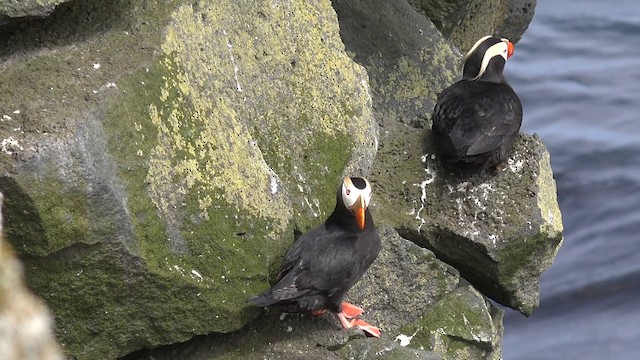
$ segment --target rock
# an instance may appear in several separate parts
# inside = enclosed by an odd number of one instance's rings
[[[16,18],[28,16],[37,17],[44,17],[49,15],[58,5],[70,1],[68,0],[0,0],[0,18],[4,17]]]
[[[379,230],[382,241],[382,249],[377,259],[371,267],[347,295],[347,300],[364,308],[367,313],[362,317],[367,321],[379,327],[386,333],[412,322],[461,285],[461,280],[458,271],[446,264],[436,259],[435,255],[430,251],[420,247],[409,241],[400,237],[392,228],[385,226]],[[376,220],[376,211],[372,214]]]
[[[502,325],[502,310],[496,308],[474,289],[450,266],[436,259],[432,252],[400,237],[394,229],[385,226],[379,229],[383,245],[379,256],[360,282],[355,285],[348,294],[348,300],[363,307],[366,312],[360,318],[382,328],[382,339],[365,338],[364,333],[357,329],[341,330],[339,323],[332,314],[319,317],[297,314],[283,314],[270,310],[245,328],[233,334],[214,334],[198,338],[176,346],[141,352],[128,356],[125,360],[179,358],[184,360],[230,358],[255,359],[455,359],[498,359],[501,353]]]
[[[507,38],[514,43],[519,41],[525,31],[528,27],[534,15],[537,2],[536,0],[510,0],[507,14],[502,24],[497,29],[495,33]]]
[[[418,243],[431,249],[441,258],[456,267],[462,275],[486,295],[500,303],[530,315],[539,305],[539,277],[551,264],[562,242],[562,222],[556,196],[556,189],[551,170],[548,152],[538,138],[521,134],[516,141],[507,169],[496,176],[483,175],[460,179],[441,169],[431,150],[427,150],[423,158],[425,166],[422,181],[406,180],[419,189],[419,193],[410,194],[413,204],[412,216],[414,224],[405,223],[398,226],[400,233]]]
[[[445,39],[431,22],[412,8],[405,0],[393,1],[374,0],[370,1],[350,0],[341,0],[332,2],[340,22],[340,34],[347,50],[359,64],[365,67],[369,76],[375,116],[381,127],[381,138],[385,137],[388,132],[398,127],[398,122],[415,127],[424,127],[428,118],[424,114],[430,114],[440,91],[450,84],[460,73],[460,53]],[[401,151],[406,150],[400,145],[396,150]]]
[[[436,258],[432,252],[400,237],[395,230],[385,226],[380,229],[380,234],[383,241],[383,250],[363,279],[352,288],[347,297],[349,301],[363,306],[366,311],[363,317],[367,322],[380,326],[387,337],[399,341],[404,338],[412,348],[429,350],[440,354],[445,359],[501,359],[502,323],[503,311],[494,306],[465,280],[460,275],[457,270]]]
[[[23,278],[23,267],[4,238],[1,211],[0,213],[0,359],[33,360],[62,360],[63,356],[60,347],[56,341],[52,329],[52,318],[42,301],[32,294],[27,288]],[[0,192],[0,208],[2,208],[3,194]]]
[[[488,35],[494,35],[508,38],[514,42],[519,40],[531,21],[536,0],[493,0],[489,1],[477,0],[459,0],[453,1],[431,0],[408,0],[417,10],[428,17],[446,37],[451,39],[459,49],[466,53],[479,38]]]
[[[46,300],[55,315],[57,334],[67,354],[78,359],[115,358],[138,349],[187,340],[196,335],[240,329],[260,313],[246,304],[248,298],[266,288],[293,238],[293,228],[305,230],[322,221],[335,205],[335,190],[343,173],[369,173],[377,147],[377,127],[373,118],[366,71],[347,56],[339,36],[338,21],[328,1],[239,3],[234,1],[152,2],[137,0],[116,4],[94,1],[70,3],[50,21],[11,25],[22,30],[3,42],[17,47],[3,50],[0,79],[1,165],[0,189],[7,195],[7,237],[26,264],[29,285]],[[86,17],[95,20],[65,26]],[[85,39],[70,46],[64,44],[75,39]]]
[[[373,341],[366,339],[358,339],[348,342],[339,352],[343,359],[364,360],[372,359],[383,360],[417,359],[432,360],[442,360],[441,356],[433,352],[405,347],[401,346],[398,342],[381,339],[383,340]]]
[[[446,297],[413,323],[402,327],[399,331],[406,336],[407,341],[413,346],[427,347],[442,355],[444,359],[489,359],[498,360],[502,359],[501,345],[503,329],[503,312],[495,307],[475,289],[470,287],[460,287]]]
[[[370,180],[374,187],[378,222],[392,225],[405,237],[433,250],[437,256],[456,267],[475,287],[494,300],[529,315],[539,304],[539,275],[551,264],[562,241],[562,225],[548,153],[538,138],[523,135],[518,139],[508,170],[495,177],[475,177],[467,180],[454,178],[438,168],[430,138],[430,116],[437,93],[457,79],[459,56],[432,24],[418,14],[405,2],[371,1],[364,5],[358,1],[333,2],[341,24],[341,35],[347,49],[369,74],[375,116],[381,127],[378,153]],[[424,61],[418,54],[431,54],[430,61]]]

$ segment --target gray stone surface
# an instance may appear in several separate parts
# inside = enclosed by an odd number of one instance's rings
[[[44,17],[48,15],[60,4],[70,0],[0,0],[0,21],[3,16],[14,18],[29,16],[38,17]]]
[[[451,39],[461,51],[466,52],[480,38],[486,35],[492,35],[509,38],[512,42],[517,42],[527,28],[532,18],[535,6],[535,0],[457,0],[453,1],[447,0],[408,0],[418,11],[428,17],[446,37]]]
[[[474,289],[450,266],[436,259],[432,252],[400,237],[394,229],[385,226],[379,229],[383,245],[380,255],[362,279],[348,294],[349,301],[366,309],[362,319],[382,329],[382,339],[366,338],[359,329],[342,330],[334,316],[328,314],[321,317],[295,314],[281,314],[275,311],[269,311],[241,331],[231,334],[212,334],[173,347],[142,352],[129,356],[125,360],[140,360],[147,359],[166,360],[176,358],[189,360],[232,359],[408,359],[499,359],[501,355],[502,323],[502,310],[496,308]]]
[[[532,20],[535,13],[535,9],[537,2],[536,0],[510,0],[507,14],[502,24],[497,29],[495,33],[507,38],[513,42],[519,41]]]
[[[60,347],[53,334],[53,323],[51,315],[45,305],[28,289],[24,280],[23,267],[4,237],[2,215],[0,210],[0,359],[27,360],[60,360],[64,358]],[[0,209],[2,209],[3,196],[0,192]]]

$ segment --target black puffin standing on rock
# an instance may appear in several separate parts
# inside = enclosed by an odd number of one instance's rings
[[[324,223],[302,235],[288,252],[281,268],[275,284],[267,291],[250,299],[249,304],[262,307],[269,306],[290,312],[306,312],[318,316],[328,311],[335,313],[343,328],[358,327],[374,337],[380,337],[380,329],[356,318],[365,311],[356,306],[343,301],[345,294],[362,276],[376,258],[380,250],[381,242],[368,208],[371,197],[371,187],[366,179],[358,177],[345,177],[337,192],[337,203],[334,211]]]
[[[486,36],[476,42],[464,58],[463,78],[444,90],[439,96],[432,115],[433,124],[432,131],[437,154],[449,165],[458,170],[469,171],[480,171],[488,169],[494,172],[504,167],[504,163],[507,159],[522,122],[522,106],[519,98],[503,76],[503,70],[507,60],[513,53],[514,45],[506,39]]]

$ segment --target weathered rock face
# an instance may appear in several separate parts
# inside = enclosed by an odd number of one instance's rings
[[[380,232],[383,246],[380,255],[362,279],[348,294],[348,300],[365,308],[363,319],[380,327],[384,331],[381,339],[365,338],[363,332],[357,329],[341,330],[338,322],[331,314],[316,318],[306,315],[284,314],[269,312],[235,334],[219,334],[203,337],[172,347],[170,351],[160,349],[133,354],[126,359],[217,359],[226,358],[249,359],[448,359],[501,359],[502,310],[497,309],[467,283],[454,268],[436,259],[433,253],[399,236],[396,231],[388,227],[381,227]]]
[[[425,175],[419,187],[422,192],[420,199],[415,202],[425,209],[416,208],[414,225],[402,226],[401,234],[433,250],[443,259],[454,266],[481,291],[501,303],[529,315],[537,308],[539,301],[539,275],[550,266],[563,239],[561,214],[557,205],[556,190],[549,162],[549,154],[536,136],[520,135],[516,142],[507,169],[496,176],[477,176],[461,179],[456,177],[439,167],[438,162],[429,156],[423,157],[425,165]]]
[[[366,71],[347,56],[339,36],[337,19],[328,2],[253,2],[219,1],[155,3],[128,0],[115,4],[90,1],[72,3],[46,20],[14,24],[5,42],[11,50],[4,54],[0,78],[2,157],[0,188],[7,196],[8,238],[26,263],[30,285],[47,300],[56,317],[57,333],[67,353],[78,358],[113,358],[141,348],[182,341],[199,334],[237,330],[260,313],[258,309],[248,307],[245,300],[267,286],[267,280],[293,238],[293,227],[305,230],[323,220],[335,204],[335,189],[343,173],[368,173],[377,146],[377,128],[372,116]],[[70,47],[58,42],[59,35],[82,39]],[[74,23],[86,16],[94,21]]]
[[[514,42],[518,41],[532,19],[536,2],[535,0],[459,0],[453,1],[431,0],[408,0],[418,11],[426,15],[435,24],[445,37],[450,38],[459,48],[465,52],[481,37],[487,35],[495,35],[507,38]]]
[[[508,38],[511,42],[516,42],[520,40],[524,31],[526,30],[533,17],[535,12],[536,0],[510,0],[508,11],[501,25],[495,30],[495,34],[499,34],[500,36]]]
[[[4,238],[2,217],[0,214],[0,359],[31,360],[63,360],[62,352],[53,335],[52,322],[51,316],[42,302],[33,295],[26,287],[23,277],[23,270],[22,265],[16,257]],[[0,193],[0,208],[2,208],[3,193]]]
[[[54,10],[56,6],[70,0],[0,0],[0,23],[3,16],[12,18],[16,18],[28,16],[43,17],[49,15]]]

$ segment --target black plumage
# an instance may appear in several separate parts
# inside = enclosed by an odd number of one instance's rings
[[[432,115],[433,124],[432,131],[436,152],[447,164],[459,170],[480,171],[484,169],[496,170],[502,167],[508,158],[522,121],[522,107],[520,99],[504,78],[503,71],[507,59],[513,53],[513,45],[507,40],[488,36],[481,39],[476,43],[465,57],[463,78],[444,90],[439,96]]]
[[[307,312],[318,315],[327,310],[337,314],[343,326],[347,327],[355,325],[367,324],[361,321],[346,326],[343,310],[343,299],[348,290],[360,279],[376,258],[380,250],[381,242],[368,208],[371,192],[369,183],[365,179],[345,177],[337,193],[337,201],[335,209],[325,222],[302,235],[294,244],[287,254],[281,268],[275,284],[267,291],[250,299],[249,303],[260,307],[268,306],[275,307],[288,312]],[[351,319],[357,315],[345,316]]]

